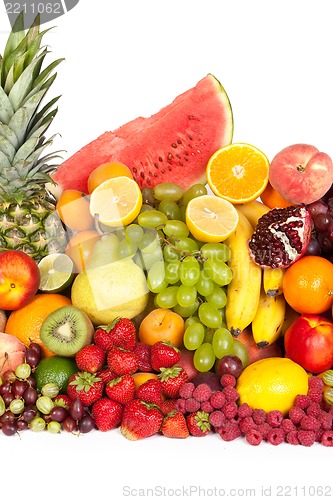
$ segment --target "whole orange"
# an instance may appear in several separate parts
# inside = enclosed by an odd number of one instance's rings
[[[293,264],[286,270],[283,282],[283,290],[285,298],[289,305],[296,311],[302,314],[320,314],[331,309],[333,302],[333,264],[325,258],[318,256],[304,256]]]
[[[73,260],[75,267],[74,271],[79,273],[84,270],[90,258],[96,242],[100,239],[100,235],[96,231],[92,230],[86,230],[75,233],[69,241],[64,252]]]
[[[94,221],[89,209],[89,201],[85,194],[80,191],[73,189],[67,189],[62,192],[56,206],[60,218],[66,226],[67,226],[73,231],[80,231],[87,230],[93,227]]]
[[[289,202],[278,193],[272,186],[268,181],[268,183],[265,189],[261,194],[260,197],[263,203],[270,208],[283,208],[293,205]]]
[[[45,347],[40,338],[39,334],[42,323],[49,314],[59,308],[71,304],[71,300],[68,298],[60,294],[53,294],[37,294],[23,307],[10,313],[5,329],[5,333],[11,334],[15,336],[24,344],[28,346],[30,342],[35,342],[41,345],[45,357],[54,355],[54,353]]]
[[[178,348],[182,345],[185,325],[182,317],[178,314],[168,309],[158,308],[151,311],[142,321],[140,325],[138,335],[141,342],[151,345],[159,341],[164,341],[169,342]]]
[[[111,178],[121,176],[125,176],[131,178],[133,178],[131,171],[127,166],[121,163],[115,162],[108,162],[100,165],[93,170],[89,176],[87,183],[88,187],[88,191],[91,195],[95,188],[105,181]]]

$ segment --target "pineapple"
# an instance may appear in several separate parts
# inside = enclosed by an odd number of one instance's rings
[[[47,139],[43,135],[49,127],[57,111],[54,105],[60,97],[53,98],[40,110],[40,103],[56,77],[53,70],[63,59],[56,60],[44,69],[42,67],[44,59],[48,52],[47,47],[41,47],[42,39],[47,30],[40,32],[38,16],[29,30],[24,30],[23,12],[18,17],[8,38],[3,55],[0,59],[0,228],[0,250],[19,249],[27,253],[38,262],[45,255],[63,250],[66,244],[66,233],[55,209],[56,200],[46,188],[46,184],[52,181],[50,175],[57,167],[49,163],[59,156],[55,153],[43,155],[45,148],[52,144],[54,136]]]

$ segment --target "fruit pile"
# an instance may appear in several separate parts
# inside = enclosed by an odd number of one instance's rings
[[[14,435],[23,430],[82,433],[118,429],[125,438],[135,440],[160,434],[172,438],[200,437],[214,432],[227,442],[242,436],[251,445],[280,443],[333,446],[333,164],[330,157],[308,144],[287,146],[270,161],[264,153],[248,143],[232,143],[233,118],[229,100],[221,84],[210,74],[151,118],[139,118],[94,140],[57,168],[50,163],[57,155],[41,155],[51,141],[43,137],[55,115],[54,98],[40,110],[40,104],[54,78],[53,71],[59,60],[40,71],[48,49],[40,47],[42,38],[37,23],[26,33],[19,15],[1,60],[0,167],[0,428],[3,435]],[[19,56],[21,64],[13,66]]]

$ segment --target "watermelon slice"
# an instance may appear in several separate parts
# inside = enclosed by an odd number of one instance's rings
[[[217,149],[231,143],[233,132],[233,114],[228,97],[220,82],[210,73],[193,88],[180,95],[171,103],[149,118],[138,117],[112,132],[106,132],[85,146],[64,162],[53,176],[53,180],[59,185],[60,189],[77,189],[87,193],[87,180],[92,170],[101,164],[112,161],[116,161],[126,164],[131,170],[135,179],[142,188],[148,186],[152,187],[161,182],[176,182],[186,190],[193,184],[206,182],[206,165],[208,160]]]

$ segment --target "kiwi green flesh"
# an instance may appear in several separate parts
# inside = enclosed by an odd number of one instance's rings
[[[92,342],[94,330],[92,323],[86,314],[82,311],[74,306],[69,305],[61,307],[50,314],[44,321],[41,326],[40,335],[41,340],[47,348],[56,354],[69,357],[73,356],[86,345]]]

